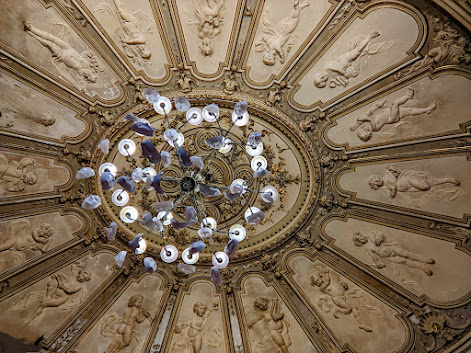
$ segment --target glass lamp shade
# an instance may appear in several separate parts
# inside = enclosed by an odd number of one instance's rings
[[[100,166],[98,171],[100,176],[105,172],[109,172],[114,176],[116,176],[117,171],[117,167],[114,164],[110,163],[106,162],[108,163],[104,163],[101,165]]]
[[[218,267],[216,268],[222,269],[226,267],[229,263],[229,259],[228,255],[224,252],[216,252],[212,257],[212,262],[213,266]]]
[[[139,246],[135,251],[136,254],[141,254],[145,252],[147,248],[147,243],[145,239],[143,238],[142,237],[139,241]],[[141,235],[143,234],[138,234]]]
[[[138,213],[137,209],[131,206],[127,206],[127,207],[122,208],[120,212],[120,219],[124,222],[129,224],[134,222],[136,221],[138,217]]]
[[[189,256],[189,247],[182,252],[182,259],[186,264],[190,265],[194,264],[198,261],[199,257],[199,253],[198,252],[194,254],[193,254],[191,258]]]
[[[229,237],[240,242],[245,239],[247,233],[245,228],[242,225],[238,224],[234,224],[229,230]]]
[[[121,155],[126,156],[131,155],[136,151],[136,147],[135,142],[129,139],[122,139],[118,144],[118,150]]]
[[[147,174],[151,176],[152,176],[152,178],[156,176],[157,174],[157,173],[154,169],[150,167],[147,167],[143,169],[143,176],[142,181],[144,181],[146,180],[146,176]]]
[[[172,212],[162,211],[158,213],[157,217],[161,222],[164,226],[170,225],[173,218]]]
[[[112,202],[117,206],[121,207],[126,205],[129,201],[129,195],[125,190],[121,189],[118,189],[114,191],[112,195]]]
[[[227,137],[224,141],[224,146],[219,149],[218,151],[221,153],[225,154],[231,151],[232,147],[232,141],[228,138]]]
[[[192,125],[198,125],[203,121],[203,117],[201,109],[194,107],[192,108],[190,108],[186,113],[186,118],[189,124],[190,123]]]
[[[171,102],[168,98],[161,96],[160,96],[158,100],[154,104],[154,110],[158,113],[162,115],[167,114],[171,111],[172,107],[172,103]]]
[[[241,179],[236,179],[231,183],[230,188],[230,192],[234,194],[237,193],[239,193],[239,190],[242,189],[242,194],[244,194],[247,190],[248,186],[246,185],[245,184],[245,180]]]
[[[219,117],[219,107],[215,104],[211,104],[204,107],[202,112],[203,116],[204,119],[209,122],[215,122]]]
[[[190,107],[191,106],[190,103],[187,98],[183,97],[176,97],[175,100],[175,107],[178,111],[182,112],[186,112]]]
[[[177,146],[182,146],[184,142],[185,139],[183,134],[174,129],[169,129],[164,132],[164,138],[166,139],[170,146],[174,147]]]
[[[217,223],[215,219],[210,217],[209,217],[202,219],[201,226],[202,228],[205,227],[209,228],[214,231],[217,227]]]
[[[246,147],[246,151],[249,155],[254,157],[260,155],[263,151],[263,143],[259,143],[255,148],[247,144]]]
[[[266,159],[262,156],[257,156],[253,158],[251,162],[251,168],[255,171],[259,170],[260,169],[266,169],[268,164]]]
[[[234,124],[235,125],[241,127],[247,125],[249,121],[249,114],[247,111],[240,115],[241,116],[237,115],[234,111],[232,114],[232,121]]]
[[[261,210],[259,208],[252,206],[248,208],[247,209],[244,214],[244,217],[248,224],[247,218],[253,214],[258,213],[256,212],[261,212]],[[256,224],[254,223],[249,223],[252,224]]]
[[[153,89],[148,87],[144,90],[144,94],[146,98],[149,103],[156,103],[158,100],[160,96],[160,94],[156,91]]]
[[[270,185],[266,186],[261,190],[261,198],[266,202],[271,202],[275,201],[278,197],[279,196],[278,192],[276,188]]]
[[[162,261],[166,262],[167,263],[171,263],[175,261],[178,257],[178,251],[176,247],[172,245],[167,245],[163,247],[160,253],[160,254]]]

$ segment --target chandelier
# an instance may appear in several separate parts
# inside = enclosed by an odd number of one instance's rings
[[[149,138],[155,137],[155,130],[148,121],[133,114],[127,114],[123,120],[130,123],[130,130],[141,138],[140,146],[142,155],[150,166],[139,166],[137,159],[133,157],[138,148],[133,140],[126,138],[118,141],[118,152],[131,162],[130,169],[120,172],[114,164],[108,162],[101,164],[97,171],[102,189],[111,194],[111,202],[120,208],[119,217],[126,224],[137,222],[150,233],[159,233],[163,244],[160,254],[161,260],[169,264],[177,260],[179,252],[175,245],[167,244],[163,235],[165,226],[177,229],[191,228],[196,229],[200,240],[190,244],[181,254],[184,264],[180,263],[177,267],[185,273],[195,272],[194,264],[198,261],[200,252],[207,247],[207,242],[214,233],[227,235],[227,243],[222,251],[214,251],[212,257],[211,280],[218,285],[222,284],[222,278],[219,270],[225,268],[236,253],[239,243],[245,239],[247,231],[240,223],[219,228],[215,219],[207,216],[202,199],[224,195],[226,201],[242,199],[245,204],[244,218],[247,224],[254,225],[266,218],[264,212],[251,204],[247,195],[257,193],[265,203],[272,203],[279,197],[275,187],[268,185],[259,190],[249,189],[249,185],[255,178],[261,178],[269,174],[267,160],[261,155],[263,151],[262,134],[257,131],[250,133],[244,145],[231,138],[230,132],[235,127],[242,128],[249,123],[248,103],[244,101],[237,102],[233,109],[228,128],[223,128],[220,119],[220,108],[215,104],[210,104],[202,108],[192,107],[188,99],[184,97],[176,97],[173,102],[175,109],[184,114],[186,119],[181,125],[173,128],[168,115],[172,109],[172,101],[148,87],[144,92],[147,101],[153,105],[155,111],[164,117],[164,125],[163,137],[173,153],[164,150],[158,151]],[[229,185],[212,182],[208,164],[218,153],[227,154],[238,145],[251,159],[252,176],[248,179],[233,179]],[[204,122],[215,124],[218,135],[205,139],[204,143],[211,151],[204,156],[190,156],[184,146],[185,138],[182,128],[187,124],[198,126]],[[168,199],[152,204],[157,216],[147,213],[140,215],[136,208],[129,204],[132,195],[143,191],[152,192]],[[130,250],[137,254],[145,253],[147,246],[144,233],[139,233],[129,242]],[[96,194],[84,198],[82,208],[93,209],[100,206],[102,200]],[[166,174],[173,158],[177,159],[181,176],[177,177]],[[76,179],[83,179],[95,176],[95,171],[91,168],[85,167],[77,172]],[[145,269],[152,274],[156,269],[157,265],[153,257],[145,257],[143,261]],[[106,232],[108,240],[114,240],[118,229],[118,223],[112,221]],[[175,216],[177,207],[189,200],[192,205],[186,207],[184,216],[178,215],[184,221],[177,221]],[[177,196],[172,198],[167,197],[163,183],[172,184],[178,189]],[[121,251],[115,258],[118,267],[123,265],[127,251]],[[98,146],[105,154],[109,154],[109,140],[102,140]],[[156,168],[160,167],[158,174]]]

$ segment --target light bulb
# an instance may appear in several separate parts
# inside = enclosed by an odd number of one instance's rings
[[[190,265],[194,264],[198,261],[199,257],[199,253],[198,252],[192,255],[192,257],[189,257],[189,247],[182,252],[182,259],[185,263]]]
[[[245,228],[242,225],[238,224],[234,224],[229,230],[229,237],[232,239],[239,241],[239,242],[245,239],[247,233]]]
[[[129,199],[129,195],[125,190],[121,189],[118,189],[114,191],[112,195],[112,201],[115,205],[120,207],[124,206],[128,203]]]
[[[124,222],[129,224],[135,222],[138,218],[139,215],[137,209],[131,206],[127,206],[122,208],[119,215],[120,215],[120,219]]]
[[[262,156],[257,156],[253,158],[251,162],[251,168],[255,171],[259,170],[260,169],[266,169],[268,164],[266,159]]]
[[[154,104],[154,110],[158,113],[162,115],[167,114],[171,111],[172,107],[171,101],[167,98],[162,96],[160,96],[158,100]]]
[[[162,261],[166,262],[167,263],[171,263],[175,261],[178,257],[178,251],[176,247],[172,245],[165,245],[162,249],[160,253],[160,254]]]
[[[136,147],[135,142],[129,139],[122,139],[118,144],[118,150],[121,155],[126,156],[131,155],[136,151]]]

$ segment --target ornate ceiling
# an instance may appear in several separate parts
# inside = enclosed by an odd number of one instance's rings
[[[470,132],[471,90],[470,1],[279,0],[0,0],[0,265],[0,351],[25,351],[58,352],[281,353],[320,352],[469,352],[471,345],[471,244],[471,141]],[[127,169],[132,162],[117,153],[117,144],[124,136],[138,141],[122,118],[130,112],[147,119],[159,133],[163,121],[146,101],[142,90],[150,85],[169,98],[185,95],[195,107],[217,102],[221,109],[221,124],[228,124],[234,103],[247,100],[252,122],[248,127],[232,131],[234,141],[243,141],[251,131],[262,131],[271,175],[252,186],[275,185],[281,197],[272,205],[253,200],[268,216],[262,224],[250,227],[236,257],[223,272],[223,286],[216,287],[209,279],[210,252],[203,252],[195,273],[188,275],[159,260],[161,237],[147,233],[148,253],[157,260],[157,272],[148,275],[142,264],[143,255],[129,254],[121,268],[113,259],[142,228],[120,222],[118,209],[96,179],[77,180],[74,175],[83,165],[97,169],[105,160]],[[216,157],[209,167],[213,179],[223,183],[250,176],[250,160],[236,149],[230,154]],[[243,221],[243,204],[214,198],[205,204],[209,214],[225,226]],[[201,128],[185,127],[185,146],[193,156],[209,153],[203,141],[217,132],[206,124]],[[165,240],[182,250],[197,238],[195,230],[165,232]],[[103,204],[91,212],[79,207],[85,197],[92,194],[102,195]],[[131,200],[142,211],[159,200],[152,192]],[[119,223],[118,239],[109,242],[104,232],[111,220]],[[111,152],[105,156],[96,145],[104,138],[111,140]],[[228,239],[215,235],[209,242],[211,248],[223,247]],[[157,136],[151,141],[161,150],[169,147]],[[185,119],[181,113],[171,112],[173,125]],[[179,174],[172,165],[169,174]]]

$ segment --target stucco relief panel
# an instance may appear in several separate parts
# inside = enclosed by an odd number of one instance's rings
[[[162,281],[160,277],[156,275],[147,275],[138,282],[133,282],[129,286],[95,324],[91,330],[81,338],[80,342],[74,350],[79,353],[98,352],[140,352],[144,351],[144,345],[148,341],[149,337],[150,328],[156,324],[163,294],[161,287]]]
[[[370,9],[364,16],[355,18],[347,28],[339,35],[319,58],[311,64],[307,71],[300,79],[293,95],[294,103],[303,108],[312,108],[316,102],[326,105],[337,100],[343,93],[357,89],[368,82],[379,76],[387,69],[397,66],[409,58],[408,52],[414,49],[420,39],[421,29],[416,19],[408,13],[400,9],[388,7]]]
[[[88,125],[77,117],[77,112],[61,104],[37,90],[5,73],[0,72],[0,129],[24,135],[28,135],[39,136],[48,139],[60,140],[64,137],[76,138],[85,132]]]
[[[250,276],[243,280],[242,290],[240,294],[242,305],[242,315],[243,319],[239,321],[242,325],[246,333],[248,345],[251,353],[269,353],[273,352],[294,353],[300,352],[307,353],[313,353],[317,352],[298,322],[290,310],[272,286],[267,286],[261,277],[255,276]]]
[[[406,140],[419,140],[427,137],[460,131],[460,125],[469,122],[469,117],[468,113],[471,109],[471,103],[468,97],[471,90],[471,80],[466,76],[455,73],[443,73],[434,78],[428,76],[408,85],[370,101],[364,106],[337,119],[336,125],[328,129],[327,134],[328,139],[338,146],[345,144],[355,149],[374,145],[389,144]]]
[[[318,259],[312,260],[302,255],[297,255],[289,260],[289,265],[292,270],[291,278],[302,295],[315,312],[320,316],[342,345],[347,344],[361,353],[394,352],[400,351],[406,343],[407,335],[407,329],[397,316],[398,312],[351,281],[331,267]]]
[[[45,8],[39,1],[27,0],[21,0],[13,2],[3,2],[2,7],[4,17],[0,26],[0,42],[2,47],[11,52],[19,59],[50,76],[55,80],[90,98],[97,96],[104,101],[113,101],[118,99],[123,92],[121,88],[116,85],[118,79],[105,64],[102,58],[89,46],[84,41],[65,20],[58,13],[53,7]]]
[[[467,274],[471,268],[471,258],[467,252],[457,249],[456,243],[417,233],[394,228],[354,218],[348,218],[348,220],[334,220],[325,225],[325,233],[334,240],[333,245],[348,254],[348,256],[358,260],[370,269],[381,274],[417,296],[425,295],[435,302],[442,303],[459,301],[460,298],[466,297],[471,290],[471,280]]]
[[[51,335],[54,331],[62,325],[64,321],[90,297],[112,272],[112,266],[114,262],[113,256],[108,253],[99,253],[95,255],[88,255],[39,281],[0,303],[0,330],[18,339],[24,339],[29,342],[33,342],[41,336]]]
[[[471,169],[471,164],[468,160],[466,155],[457,155],[453,156],[439,157],[417,160],[378,162],[374,164],[355,165],[354,171],[347,171],[339,177],[338,183],[342,190],[355,194],[355,198],[372,202],[401,207],[422,212],[429,212],[450,217],[461,218],[471,213],[471,180],[469,176]]]

